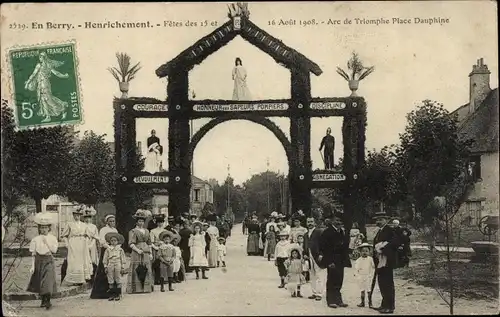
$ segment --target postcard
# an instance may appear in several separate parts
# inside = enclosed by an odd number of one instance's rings
[[[6,3],[1,5],[2,193],[2,307],[6,316],[198,316],[498,314],[499,186],[498,46],[497,2],[487,1],[374,1],[338,2],[282,2]]]

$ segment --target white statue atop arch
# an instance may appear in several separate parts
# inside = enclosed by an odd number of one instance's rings
[[[242,66],[242,61],[238,56],[235,60],[235,66],[232,72],[232,78],[234,82],[233,96],[233,100],[251,100],[251,95],[247,85],[247,74],[246,69]]]

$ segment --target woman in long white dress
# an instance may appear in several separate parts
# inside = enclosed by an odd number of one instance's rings
[[[92,272],[92,267],[88,243],[88,239],[90,235],[88,231],[88,226],[80,220],[83,213],[82,208],[78,208],[73,211],[74,222],[69,222],[61,237],[66,239],[66,243],[68,251],[67,258],[67,268],[65,280],[67,283],[74,284],[82,284],[91,279]]]
[[[195,269],[196,275],[196,279],[199,279],[199,272],[201,268],[203,279],[209,279],[206,276],[206,269],[208,265],[207,256],[206,258],[205,251],[206,243],[204,234],[202,234],[202,224],[199,222],[193,222],[193,228],[194,234],[191,234],[188,244],[190,249],[190,257],[189,266]]]
[[[148,147],[148,152],[145,160],[145,164],[144,171],[145,171],[152,174],[156,173],[160,171],[161,155],[162,154],[161,147],[158,143],[155,142]]]
[[[232,78],[234,82],[233,96],[233,100],[251,100],[251,95],[249,90],[247,86],[247,73],[245,68],[243,67],[241,59],[238,57],[235,61],[235,66],[232,72]]]
[[[93,269],[93,275],[96,272],[99,259],[98,256],[98,249],[97,242],[99,239],[99,234],[98,229],[96,225],[92,223],[92,217],[97,213],[93,208],[85,210],[83,217],[84,221],[87,225],[88,229],[88,244],[90,257]]]
[[[25,89],[32,91],[36,91],[37,95],[39,110],[37,115],[44,118],[41,122],[49,122],[53,116],[54,117],[62,115],[62,119],[65,119],[67,113],[68,103],[61,100],[52,94],[50,79],[51,75],[54,75],[60,78],[68,78],[69,74],[63,74],[54,69],[64,64],[63,62],[52,60],[48,58],[45,52],[41,52],[39,58],[39,62],[35,67],[33,72],[25,83]]]
[[[219,231],[215,224],[216,224],[216,219],[217,221],[216,215],[210,215],[208,220],[210,225],[206,231],[206,232],[210,237],[210,244],[207,256],[208,264],[209,268],[215,268],[217,264],[217,249],[218,245]]]

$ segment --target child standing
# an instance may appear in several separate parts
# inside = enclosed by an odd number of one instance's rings
[[[309,259],[301,258],[303,259],[302,272],[306,282],[309,282],[310,278],[310,272],[309,274],[310,266],[310,261]],[[302,250],[306,249],[304,247],[304,238],[303,234],[299,233],[296,237],[297,240],[297,244]]]
[[[272,257],[274,257],[275,250],[276,246],[276,232],[275,227],[276,226],[273,225],[269,226],[269,230],[266,234],[265,239],[266,237],[266,247],[265,247],[267,255],[268,261],[270,261]]]
[[[288,288],[290,292],[292,297],[302,297],[300,288],[302,284],[304,284],[305,279],[302,273],[303,267],[303,261],[301,258],[301,250],[297,247],[293,247],[290,252],[290,258],[286,260],[285,265],[287,269],[288,275],[287,274],[288,280],[288,284],[287,288]]]
[[[277,287],[281,288],[285,288],[285,279],[287,275],[287,270],[285,266],[285,262],[289,257],[289,253],[290,243],[288,239],[288,232],[279,232],[279,240],[276,245],[275,252],[275,265],[277,266],[279,275],[280,276],[281,284]]]
[[[124,250],[120,247],[124,242],[124,237],[120,234],[116,232],[110,232],[105,235],[105,240],[111,246],[105,250],[103,257],[103,265],[105,269],[107,276],[109,287],[109,291],[110,295],[108,301],[119,301],[121,297],[121,275],[125,275],[125,255]]]
[[[183,278],[182,274],[180,274],[181,268],[182,258],[182,254],[179,246],[178,245],[180,241],[181,238],[179,234],[175,234],[173,238],[172,243],[174,245],[175,253],[175,257],[173,261],[173,282],[175,283],[179,283],[181,282],[181,278]]]
[[[174,291],[172,284],[173,280],[173,262],[176,257],[175,248],[171,243],[171,241],[174,236],[173,232],[167,231],[163,231],[159,236],[159,238],[162,242],[159,248],[158,254],[160,261],[160,283],[161,287],[160,291],[165,293],[164,284],[166,279],[168,281],[169,291]]]
[[[38,230],[39,234],[31,240],[29,249],[32,254],[32,265],[30,272],[32,275],[27,290],[30,292],[39,293],[41,300],[41,307],[46,307],[47,311],[52,305],[50,301],[52,294],[57,291],[55,267],[53,254],[57,252],[58,246],[57,238],[49,232],[51,228],[51,218],[45,213],[39,213],[34,218],[35,223],[38,225]]]
[[[217,267],[221,266],[220,265],[220,262],[222,262],[223,267],[226,267],[225,258],[227,251],[227,249],[225,243],[226,241],[224,237],[219,237],[218,239],[219,243],[217,247]]]
[[[371,245],[367,243],[363,243],[358,247],[361,256],[356,260],[354,265],[355,271],[355,276],[357,279],[359,288],[361,292],[361,302],[356,306],[361,307],[365,307],[365,292],[367,293],[368,299],[368,304],[370,308],[372,308],[371,293],[371,285],[375,270],[375,267],[373,259],[369,254],[370,254]]]
[[[209,279],[206,275],[206,271],[208,266],[208,261],[206,257],[206,249],[205,251],[206,243],[205,236],[202,230],[202,224],[199,222],[194,222],[192,226],[193,226],[193,232],[190,236],[188,244],[190,249],[190,256],[189,267],[194,268],[196,275],[196,279],[200,279],[199,274],[200,268],[202,273],[202,279]]]

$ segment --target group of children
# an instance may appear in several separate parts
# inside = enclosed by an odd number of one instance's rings
[[[304,253],[304,234],[299,234],[295,237],[291,237],[287,231],[282,231],[277,234],[279,240],[275,243],[274,253],[268,255],[268,261],[272,256],[274,258],[280,279],[280,284],[277,288],[287,288],[293,298],[302,298],[301,290],[301,286],[309,281],[311,263],[309,257]],[[360,292],[361,302],[356,306],[361,307],[365,307],[365,298],[367,295],[369,308],[372,308],[372,284],[375,271],[375,265],[373,259],[370,254],[372,246],[366,242],[357,247],[361,256],[355,261],[354,268],[354,273]],[[268,233],[275,232],[272,227]]]
[[[144,265],[135,266],[131,264],[127,268],[125,252],[122,247],[125,241],[124,237],[113,228],[104,227],[101,231],[108,230],[104,235],[101,261],[103,278],[103,285],[106,280],[108,284],[107,297],[110,301],[120,301],[122,292],[122,280],[125,273],[133,274],[144,280],[149,279],[157,280],[161,293],[166,291],[165,285],[168,284],[168,291],[174,291],[173,284],[182,282],[186,280],[186,266],[183,259],[183,250],[178,246],[182,239],[178,229],[171,226],[159,226],[157,232],[150,232],[144,229],[145,233],[152,238],[147,243],[151,252],[140,253],[141,257],[147,256],[149,261],[144,261]],[[40,213],[35,216],[34,220],[38,227],[38,235],[30,242],[30,250],[33,258],[30,272],[32,276],[28,287],[28,291],[40,294],[41,302],[41,307],[48,309],[52,306],[50,298],[57,290],[54,256],[58,248],[58,242],[56,237],[50,233],[52,218],[45,213]],[[202,223],[194,222],[192,233],[189,238],[189,250],[185,250],[190,254],[190,268],[195,270],[198,279],[198,271],[201,267],[203,273],[203,278],[206,279],[205,272],[208,268],[208,250],[206,242],[207,234]],[[218,268],[221,264],[225,271],[226,263],[225,257],[227,252],[224,237],[216,237],[216,264]],[[106,217],[106,222],[114,219],[111,215]],[[200,241],[199,249],[196,241]],[[196,254],[201,255],[198,259]]]
[[[278,233],[278,240],[275,247],[274,253],[272,256],[278,271],[281,283],[278,287],[283,288],[287,287],[290,292],[292,297],[303,297],[301,294],[301,285],[302,285],[309,281],[309,273],[310,263],[308,257],[303,255],[304,249],[304,236],[301,234],[297,235],[295,239],[289,239],[290,234],[286,231],[282,231]],[[268,257],[269,260],[272,257]]]

